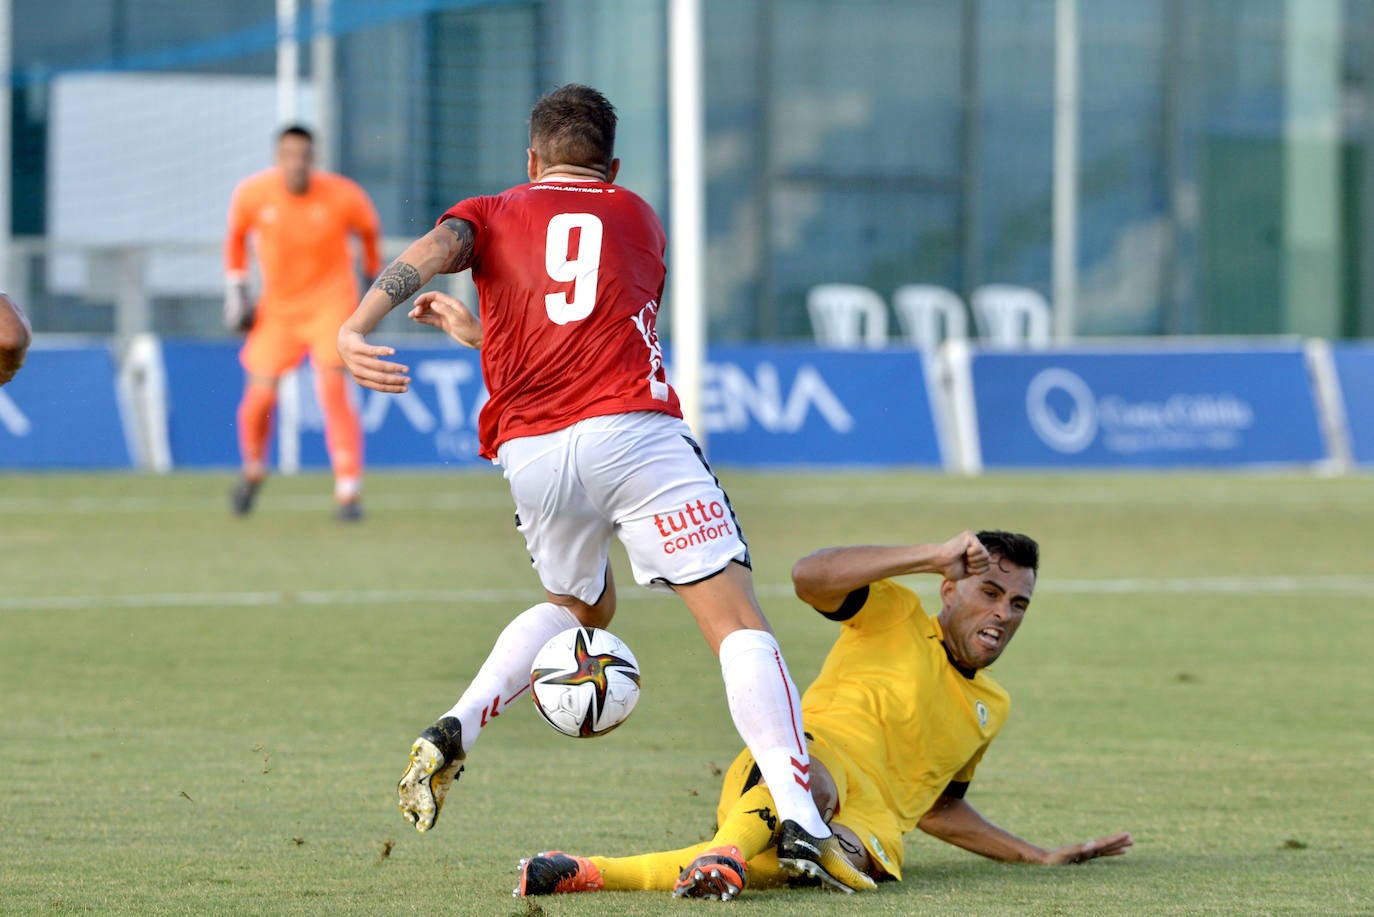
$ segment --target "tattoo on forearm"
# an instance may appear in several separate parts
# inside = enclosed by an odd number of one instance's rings
[[[409,299],[423,284],[418,270],[411,265],[400,261],[395,261],[374,282],[373,287],[387,295],[393,307]]]
[[[468,221],[455,218],[451,218],[441,223],[441,227],[450,232],[456,239],[457,247],[452,257],[444,269],[442,273],[455,273],[463,271],[471,265],[475,238],[472,225]]]

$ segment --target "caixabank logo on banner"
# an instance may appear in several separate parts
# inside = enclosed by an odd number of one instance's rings
[[[1171,351],[1137,350],[975,354],[972,371],[983,465],[990,467],[1063,466],[1190,466],[1311,463],[1326,457],[1304,355],[1300,349],[1208,350],[1194,348]]]

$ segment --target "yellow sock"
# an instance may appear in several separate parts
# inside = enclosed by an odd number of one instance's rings
[[[656,890],[671,891],[681,872],[698,856],[712,847],[710,842],[676,850],[615,858],[594,856],[589,858],[601,873],[606,891]]]
[[[767,787],[761,784],[753,787],[739,797],[730,809],[711,842],[710,846],[722,846],[733,845],[738,847],[746,860],[750,860],[774,844],[779,823],[773,799]]]
[[[696,858],[712,848],[732,845],[738,847],[748,864],[748,883],[750,887],[765,887],[785,881],[786,875],[779,867],[774,847],[778,822],[774,802],[766,786],[758,785],[740,796],[711,841],[677,850],[614,858],[594,856],[589,858],[600,871],[606,891],[656,890],[671,891],[682,871]],[[760,876],[755,876],[756,862]]]

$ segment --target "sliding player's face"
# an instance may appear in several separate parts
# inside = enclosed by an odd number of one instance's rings
[[[1001,655],[1021,624],[1035,586],[1035,573],[1029,568],[1013,564],[998,555],[993,555],[988,571],[956,581],[946,580],[941,584],[941,595],[944,605],[940,618],[950,652],[962,666],[977,669],[990,665]]]
[[[288,134],[279,140],[276,153],[276,165],[283,170],[288,190],[294,194],[303,194],[308,189],[310,170],[313,164],[313,150],[311,141],[298,135]]]

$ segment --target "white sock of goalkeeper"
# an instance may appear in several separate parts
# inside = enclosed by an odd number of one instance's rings
[[[774,799],[781,820],[792,819],[812,835],[823,838],[831,833],[818,812],[810,794],[811,772],[802,723],[800,697],[786,666],[775,638],[766,631],[743,629],[727,635],[720,645],[719,655],[729,706],[736,728],[748,746]]]
[[[455,705],[444,716],[458,717],[462,726],[462,741],[464,752],[468,753],[483,728],[529,690],[530,672],[535,655],[553,636],[580,623],[568,608],[546,602],[527,609],[510,622],[498,637],[489,655]]]

